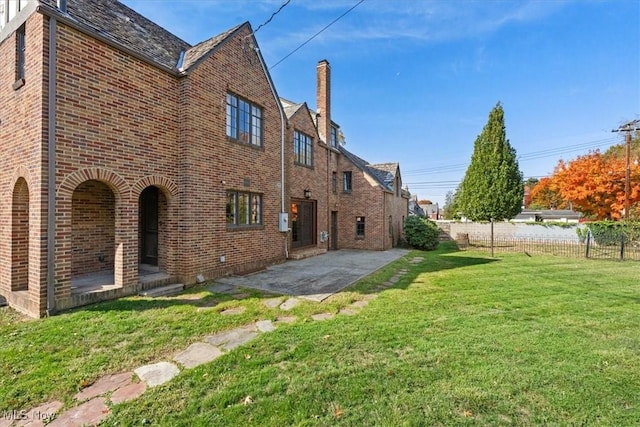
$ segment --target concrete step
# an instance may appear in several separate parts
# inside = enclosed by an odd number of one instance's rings
[[[139,294],[140,296],[153,297],[170,296],[175,295],[179,293],[184,290],[184,284],[179,283],[175,284],[167,285],[146,290],[140,292]]]

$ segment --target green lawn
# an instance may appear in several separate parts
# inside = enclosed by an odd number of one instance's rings
[[[437,252],[415,252],[355,285],[352,289],[322,304],[307,303],[295,309],[298,322],[280,327],[206,365],[184,371],[171,382],[150,390],[133,402],[117,405],[104,425],[290,425],[634,425],[640,418],[640,264],[516,254],[502,254],[495,260],[480,252],[457,252],[445,244]],[[221,316],[219,307],[203,312],[183,299],[158,301],[130,298],[38,321],[19,322],[6,311],[0,313],[1,349],[0,410],[27,408],[56,397],[69,402],[78,388],[105,373],[134,368],[146,362],[163,360],[202,336],[260,319],[274,319],[279,311],[264,308],[258,293],[238,301],[207,293],[205,298],[222,301],[221,307],[244,305],[248,310],[238,317]],[[368,293],[402,267],[410,270],[396,286],[381,293],[358,314],[317,322],[308,319],[314,312],[335,311]],[[425,258],[418,265],[407,262],[417,255]]]

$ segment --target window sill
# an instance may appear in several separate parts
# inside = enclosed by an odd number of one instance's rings
[[[345,194],[350,194],[353,192],[350,190],[343,190],[342,193]]]
[[[254,149],[260,151],[264,151],[264,145],[257,145],[247,142],[246,142],[227,136],[227,141],[235,144]]]
[[[364,240],[365,238],[365,236],[357,236],[356,235],[355,240]]]
[[[260,224],[261,225],[227,225],[226,230],[231,232],[240,231],[260,230],[264,230],[264,225]]]
[[[12,85],[13,90],[17,90],[24,86],[25,84],[25,79],[23,78],[19,79]]]
[[[307,168],[313,170],[314,168],[312,164],[310,165],[302,163],[296,162],[293,163],[297,166],[298,166]]]

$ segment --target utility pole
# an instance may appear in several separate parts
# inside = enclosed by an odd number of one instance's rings
[[[630,178],[631,174],[630,159],[631,137],[631,132],[640,130],[638,126],[640,123],[640,119],[638,120],[634,120],[622,125],[617,129],[612,130],[612,132],[625,132],[626,158],[625,185],[625,215],[624,213],[625,219],[628,219],[630,214]]]

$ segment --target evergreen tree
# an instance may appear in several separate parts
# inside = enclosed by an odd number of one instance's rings
[[[523,199],[523,177],[517,162],[515,150],[506,138],[504,119],[504,113],[501,103],[498,103],[491,112],[487,123],[475,142],[471,162],[465,174],[456,198],[461,212],[468,218],[475,221],[484,221],[510,219],[520,213]]]

